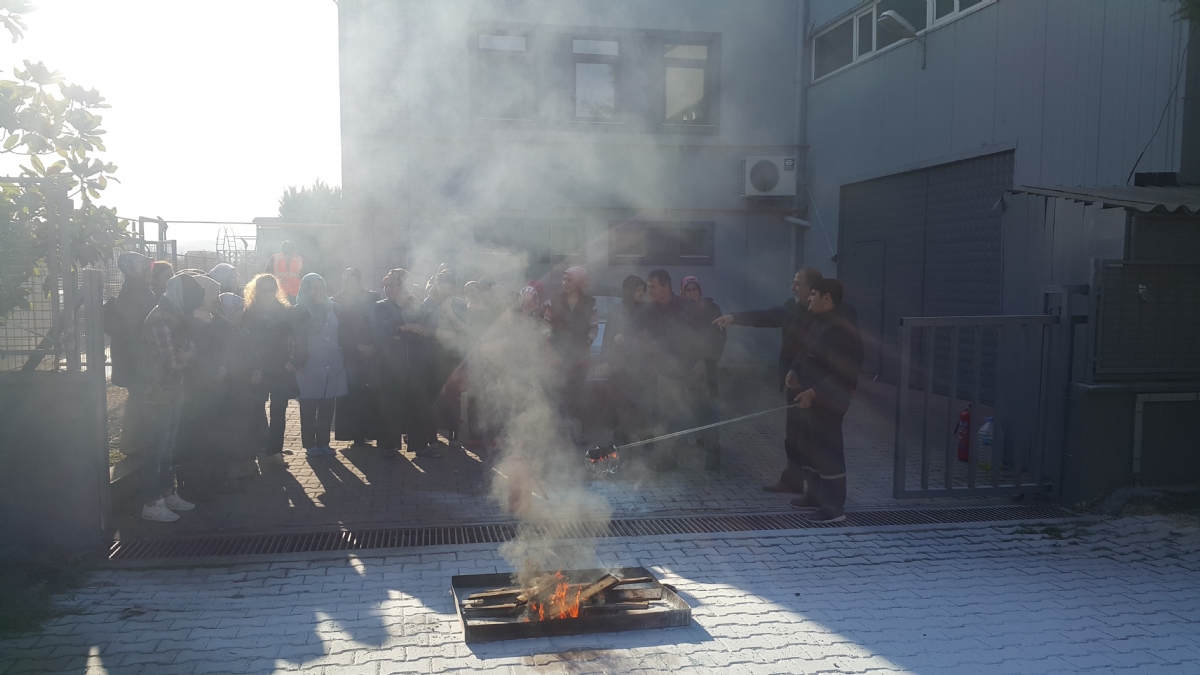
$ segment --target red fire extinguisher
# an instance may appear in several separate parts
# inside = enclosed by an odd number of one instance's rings
[[[968,405],[960,414],[955,433],[957,440],[957,452],[958,460],[962,462],[969,462],[971,418],[971,405]]]

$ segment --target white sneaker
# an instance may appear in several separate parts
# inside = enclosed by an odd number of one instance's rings
[[[172,522],[177,520],[181,517],[173,512],[164,504],[164,500],[161,498],[152,505],[144,505],[142,511],[142,519],[161,522]]]
[[[188,511],[195,508],[194,504],[180,498],[177,494],[174,493],[163,499],[164,506],[173,511]]]

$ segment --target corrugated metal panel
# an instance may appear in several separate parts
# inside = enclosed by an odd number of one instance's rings
[[[1150,212],[1200,214],[1200,188],[1192,187],[1145,187],[1123,186],[1099,187],[1057,187],[1049,188],[1022,186],[1012,189],[1013,193],[1024,193],[1063,198],[1088,203],[1099,203],[1109,206],[1126,208],[1146,213]]]
[[[860,309],[860,324],[867,333],[868,345],[877,324],[882,348],[881,380],[894,381],[898,373],[899,319],[903,316],[993,315],[1001,312],[1003,269],[999,201],[1012,184],[1014,153],[1007,152],[843,186],[841,200],[842,250],[839,268],[850,302]],[[991,373],[995,360],[994,338],[985,338],[985,368]],[[944,391],[950,364],[938,364],[936,384]],[[948,333],[939,336],[939,353],[948,355]],[[875,317],[873,308],[882,295],[882,317]],[[990,399],[990,374],[982,384]]]
[[[826,222],[838,221],[835,186],[982,145],[1017,142],[1015,183],[1037,185],[1123,185],[1139,154],[1153,137],[1137,171],[1178,171],[1183,90],[1171,93],[1181,63],[1186,24],[1171,18],[1177,3],[1118,0],[1057,0],[1053,2],[998,2],[928,33],[927,66],[920,68],[920,46],[911,42],[815,84],[809,94],[808,122],[814,203]],[[1165,106],[1167,114],[1161,129],[1154,133]]]
[[[1195,349],[1200,342],[1200,264],[1166,264],[1107,261],[1096,271],[1099,289],[1095,351],[1097,376],[1128,376],[1184,377],[1200,374],[1200,350]]]
[[[927,171],[916,171],[843,186],[841,196],[842,214],[841,219],[842,235],[839,260],[839,276],[846,285],[848,302],[868,310],[873,303],[869,299],[882,294],[882,318],[860,316],[860,324],[867,333],[863,336],[868,345],[874,337],[870,332],[880,325],[878,338],[883,354],[880,376],[886,381],[895,381],[899,372],[898,353],[900,317],[921,315],[924,279],[924,236],[926,213]],[[886,252],[882,270],[863,268],[864,264],[878,264],[878,256],[857,253],[857,246],[868,241],[873,249],[882,241]],[[872,287],[881,277],[883,281],[882,289]]]

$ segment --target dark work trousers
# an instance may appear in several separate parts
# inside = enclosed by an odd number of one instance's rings
[[[716,422],[719,416],[716,409],[716,402],[706,377],[692,374],[688,376],[688,386],[692,411],[692,421],[689,426],[699,427]],[[720,451],[719,427],[699,432],[695,435],[697,444],[706,454],[706,461],[719,465]]]
[[[823,510],[833,515],[843,515],[846,496],[846,469],[842,427],[845,411],[816,404],[811,408],[800,411],[807,422],[808,447],[804,457],[804,473],[808,488],[807,494],[809,502],[817,504]]]
[[[379,449],[385,451],[398,451],[402,449],[402,438],[405,427],[403,414],[404,408],[404,396],[402,390],[392,389],[381,389],[378,394],[379,412],[378,417]]]
[[[268,422],[264,413],[260,413],[260,427],[262,434],[262,447],[267,455],[278,454],[283,451],[286,420],[286,412],[289,401],[288,394],[281,389],[268,391],[270,402],[269,408],[270,412],[270,418]]]
[[[375,400],[376,392],[365,384],[357,383],[349,386],[349,394],[336,400],[336,440],[350,441],[359,444],[376,438],[376,412],[379,407]]]
[[[786,460],[786,465],[780,477],[780,482],[790,486],[798,490],[802,490],[804,485],[804,457],[809,435],[806,415],[799,408],[789,408],[786,413],[784,448]],[[784,389],[785,404],[791,405],[799,390]]]
[[[415,386],[404,386],[400,388],[381,389],[378,397],[380,405],[379,423],[380,437],[379,446],[381,450],[394,450],[398,451],[402,449],[402,434],[408,433],[408,450],[415,451],[426,447],[436,441],[436,423],[433,409],[435,397]]]
[[[302,444],[304,448],[323,447],[328,446],[334,415],[336,398],[312,399],[300,398],[299,405]]]
[[[407,449],[411,451],[421,450],[437,442],[437,423],[434,409],[438,399],[437,394],[432,391],[427,382],[423,382],[418,378],[409,378],[403,392],[402,416],[404,420],[407,437]]]

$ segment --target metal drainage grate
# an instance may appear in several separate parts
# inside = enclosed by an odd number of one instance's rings
[[[703,516],[616,520],[606,524],[564,523],[549,522],[526,525],[524,536],[540,539],[598,538],[656,536],[679,534],[712,534],[736,532],[848,527],[941,524],[1073,518],[1077,514],[1057,505],[1011,506],[848,512],[846,522],[835,524],[813,524],[795,512],[760,515]],[[518,532],[515,524],[495,524],[436,527],[423,527],[274,535],[237,535],[233,536],[114,541],[107,557],[111,560],[134,560],[280,554],[329,551],[348,551],[505,542],[514,538]]]

